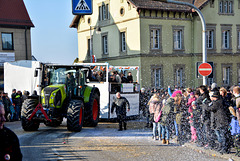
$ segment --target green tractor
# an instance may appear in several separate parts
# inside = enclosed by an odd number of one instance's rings
[[[93,127],[97,126],[99,120],[100,110],[100,94],[99,89],[95,87],[91,87],[86,85],[86,81],[90,78],[91,74],[91,68],[77,65],[55,65],[43,64],[41,68],[37,68],[35,71],[34,77],[39,77],[41,80],[41,95],[34,94],[28,97],[23,103],[22,107],[21,116],[22,128],[26,131],[34,131],[38,129],[41,122],[48,126],[59,126],[62,122],[64,117],[67,118],[67,129],[70,131],[80,132],[83,126],[89,126]]]

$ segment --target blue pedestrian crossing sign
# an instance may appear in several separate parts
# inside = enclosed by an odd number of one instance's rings
[[[75,15],[87,15],[92,14],[92,0],[72,0],[72,13]]]

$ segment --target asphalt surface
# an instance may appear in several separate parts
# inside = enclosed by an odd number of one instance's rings
[[[199,150],[187,145],[185,146],[180,146],[172,142],[170,145],[164,145],[158,140],[156,141],[151,139],[151,129],[144,129],[144,122],[136,122],[134,121],[128,122],[128,129],[125,131],[117,131],[117,123],[111,123],[101,122],[96,128],[83,128],[81,132],[77,133],[68,132],[66,126],[66,121],[60,127],[47,127],[42,123],[38,131],[34,132],[26,132],[21,129],[20,121],[17,122],[11,122],[4,124],[11,129],[17,134],[19,138],[24,161],[30,161],[71,160],[108,161],[121,160],[125,161],[129,160],[133,161],[138,160],[147,160],[152,161],[156,160],[171,161],[217,161],[228,160],[219,155],[215,155]]]

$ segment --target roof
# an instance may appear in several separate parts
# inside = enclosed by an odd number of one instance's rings
[[[191,7],[189,7],[185,5],[180,5],[172,3],[162,2],[154,0],[126,0],[130,3],[137,9],[144,9],[157,10],[170,11],[187,12],[192,12]],[[193,2],[195,6],[200,9],[204,7],[209,1],[210,0],[175,0],[178,1],[185,2],[193,4]],[[76,28],[79,21],[80,17],[79,15],[75,15],[73,19],[71,25],[70,23],[70,27],[75,28]]]
[[[33,23],[31,21],[24,3],[23,0],[0,0],[0,25],[9,26],[21,26],[34,27]]]
[[[133,5],[138,9],[150,9],[157,10],[174,11],[187,12],[191,12],[191,7],[189,7],[185,5],[181,5],[172,3],[162,2],[154,0],[128,0],[128,2],[129,2]],[[178,1],[185,2],[193,4],[193,2],[196,7],[200,8],[210,0],[175,0]]]

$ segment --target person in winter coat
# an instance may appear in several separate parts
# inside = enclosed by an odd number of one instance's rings
[[[169,130],[169,126],[172,124],[173,120],[173,116],[174,100],[175,102],[174,98],[170,97],[164,102],[161,110],[162,111],[161,113],[160,122],[159,120],[162,132],[162,143],[165,144],[170,144],[169,140],[170,138]]]
[[[176,88],[174,92],[172,94],[171,89],[171,88],[172,87],[168,86],[168,92],[169,96],[174,98],[177,94],[181,94],[182,96],[182,91],[181,91]],[[178,136],[178,126],[175,119],[174,118],[174,122],[175,134],[177,138]]]
[[[195,92],[191,92],[190,94],[190,98],[189,96],[187,104],[189,106],[188,111],[190,113],[192,113],[192,102],[196,100],[194,93]]]
[[[126,98],[121,96],[120,92],[117,92],[116,95],[116,97],[113,102],[111,108],[111,112],[112,114],[115,109],[116,109],[116,111],[117,119],[119,123],[119,127],[118,131],[122,131],[122,123],[124,126],[124,130],[126,130],[127,123],[126,122],[126,110],[129,111],[130,111],[130,105],[127,99]]]
[[[187,106],[186,106],[181,94],[178,93],[174,98],[175,102],[174,103],[174,109],[175,117],[178,128],[178,136],[177,141],[178,141],[180,145],[184,143],[185,140],[186,142],[186,138],[188,134],[187,133],[188,129],[187,131],[187,127],[186,125],[188,124],[187,117],[188,113],[187,110]]]
[[[233,88],[233,93],[235,97],[235,101],[236,99],[235,103],[236,101],[236,115],[239,122],[239,126],[240,124],[240,87],[238,86],[237,86]]]
[[[214,129],[215,133],[217,136],[218,141],[220,144],[218,151],[222,153],[226,153],[228,149],[226,149],[226,133],[228,125],[227,116],[224,109],[223,104],[223,100],[221,99],[219,91],[213,91],[215,92],[211,92],[210,97],[212,101],[212,103],[208,105],[210,106],[204,107],[206,111],[210,111],[214,113],[215,121],[215,125]]]
[[[15,106],[15,120],[17,120],[17,122],[20,118],[20,115],[22,103],[22,95],[21,91],[17,91],[17,92],[12,98],[13,103]]]
[[[0,104],[0,160],[6,160],[21,161],[22,159],[22,154],[20,148],[19,141],[17,135],[9,129],[4,126],[5,120],[6,122],[5,115],[5,111],[3,105],[4,104]]]
[[[189,120],[190,123],[192,137],[191,135],[191,142],[196,142],[198,138],[197,132],[200,132],[200,121],[201,113],[196,102],[194,100],[191,105],[192,107],[192,112],[190,114],[189,119],[190,121]]]
[[[11,117],[10,105],[11,107],[11,102],[6,93],[3,93],[2,97],[2,101],[4,106],[5,112],[5,117],[7,120],[8,121],[12,120],[10,119],[12,118],[8,118],[9,115],[9,113]]]
[[[156,113],[155,116],[155,117],[159,114],[161,106],[160,105],[161,101],[158,94],[155,93],[150,99],[148,103],[149,107],[150,119],[153,125],[153,139],[157,140],[156,139],[156,130],[157,124],[154,120],[154,115],[155,111]],[[158,107],[158,112],[156,112],[157,105]]]
[[[202,138],[203,136],[202,142],[199,143],[199,146],[201,146],[205,145],[206,148],[214,146],[212,144],[212,137],[211,132],[212,134],[211,127],[211,113],[210,111],[206,111],[204,107],[207,106],[211,102],[209,94],[209,91],[208,91],[206,86],[203,85],[199,87],[200,94],[199,98],[195,101],[197,102],[199,106],[202,111],[202,117],[201,121],[203,126],[202,128],[203,132],[202,134],[203,134]]]

